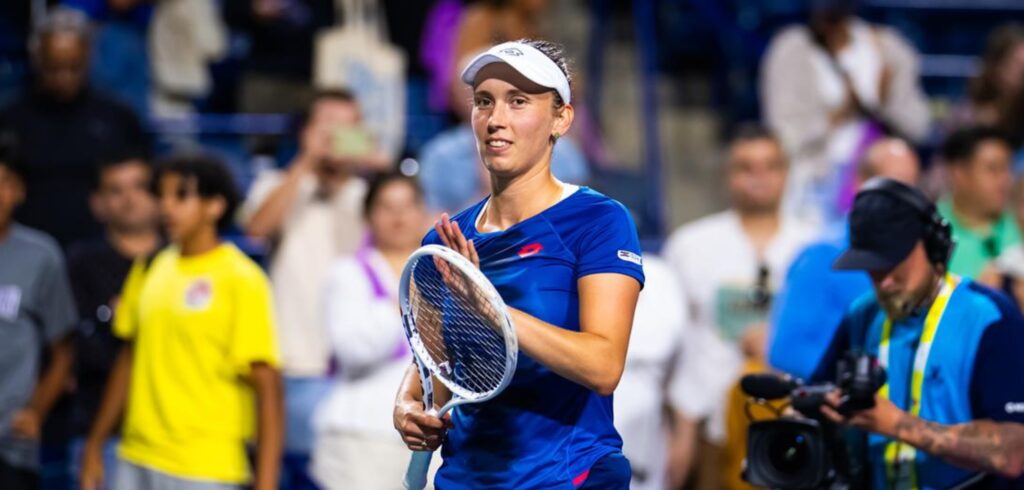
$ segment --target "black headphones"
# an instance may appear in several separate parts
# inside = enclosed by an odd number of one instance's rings
[[[925,227],[923,241],[929,261],[936,265],[946,267],[954,249],[955,244],[949,222],[939,214],[935,205],[918,190],[901,182],[892,179],[881,177],[876,177],[869,180],[864,184],[856,195],[855,200],[866,194],[873,193],[883,193],[895,198],[908,205],[917,211]]]

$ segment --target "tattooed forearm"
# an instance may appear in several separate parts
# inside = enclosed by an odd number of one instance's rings
[[[974,470],[979,470],[1012,478],[1016,477],[1024,473],[1024,424],[1008,423],[999,423],[988,420],[979,420],[957,425],[944,425],[924,420],[908,414],[903,414],[896,426],[896,434],[897,438],[925,452],[942,459],[954,465]]]

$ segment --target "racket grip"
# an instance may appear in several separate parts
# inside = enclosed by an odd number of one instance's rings
[[[431,451],[414,451],[411,457],[404,481],[404,487],[408,490],[422,490],[425,486],[433,452]]]

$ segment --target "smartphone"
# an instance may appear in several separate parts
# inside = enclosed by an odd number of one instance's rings
[[[375,144],[375,138],[372,132],[364,126],[348,126],[335,128],[332,133],[332,156],[335,158],[357,158],[370,156],[374,150]]]

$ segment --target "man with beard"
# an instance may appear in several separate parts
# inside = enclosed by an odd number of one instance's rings
[[[842,221],[826,227],[821,236],[797,255],[787,273],[785,282],[774,301],[770,321],[769,361],[772,367],[800,378],[806,378],[813,372],[834,335],[837,326],[852,303],[871,289],[871,284],[867,276],[854,271],[833,270],[832,264],[849,245],[849,230],[848,221],[845,216]],[[873,177],[887,177],[913,185],[919,180],[920,166],[917,154],[905,141],[894,138],[885,138],[871,145],[858,165],[854,184],[857,189]]]
[[[839,394],[832,394],[822,412],[830,420],[867,431],[866,458],[870,488],[949,488],[978,484],[970,488],[1024,488],[1024,384],[1011,379],[1024,370],[1024,320],[1005,295],[947,271],[947,265],[954,246],[950,225],[939,215],[934,205],[915,189],[897,181],[881,178],[867,182],[856,198],[850,218],[850,245],[834,264],[835,269],[868,271],[875,292],[857,300],[847,313],[827,355],[813,377],[823,379],[834,373],[837,356],[851,348],[875,356],[888,373],[886,384],[875,394],[875,407],[841,416]]]

